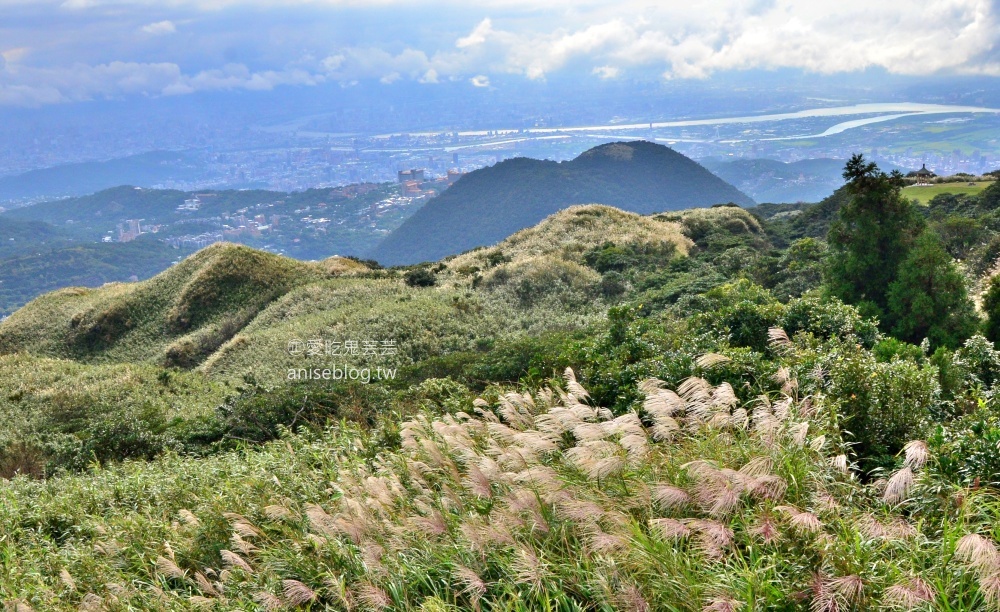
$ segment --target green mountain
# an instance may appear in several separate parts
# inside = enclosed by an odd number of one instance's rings
[[[0,259],[11,255],[27,253],[34,249],[63,243],[70,237],[49,224],[38,221],[26,221],[0,216]]]
[[[80,196],[124,184],[151,187],[169,180],[192,181],[202,177],[201,164],[188,153],[157,151],[101,162],[87,162],[61,165],[27,172],[22,174],[0,178],[0,201],[11,200]]]
[[[291,193],[262,190],[229,190],[190,192],[119,186],[85,196],[44,202],[7,211],[0,218],[46,222],[81,239],[96,241],[108,236],[117,236],[119,226],[128,220],[142,220],[142,226],[157,226],[157,238],[194,238],[203,234],[217,234],[251,224],[266,226],[261,232],[243,231],[239,236],[226,235],[226,239],[304,259],[321,259],[338,254],[360,254],[370,249],[420,205],[420,200],[399,197],[398,186],[383,184],[314,189]],[[183,204],[196,199],[198,208],[186,209]]]
[[[599,203],[642,214],[732,202],[746,207],[754,204],[753,200],[688,158],[664,146],[642,141],[605,144],[594,148],[567,163],[523,158],[511,159],[466,175],[444,193],[430,201],[384,239],[369,255],[385,265],[409,264],[434,260],[472,248],[492,244],[517,231],[535,224],[562,208],[575,204]]]

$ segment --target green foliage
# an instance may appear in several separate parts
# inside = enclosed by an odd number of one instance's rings
[[[996,180],[986,187],[980,194],[983,209],[994,211],[1000,210],[1000,180]]]
[[[937,459],[932,465],[936,472],[943,478],[968,485],[986,485],[994,487],[1000,486],[1000,415],[994,401],[986,402],[979,398],[973,412],[965,415],[951,423],[937,426],[928,439]]]
[[[896,455],[908,441],[917,438],[926,426],[940,395],[936,369],[916,364],[909,360],[896,360],[879,363],[871,353],[846,344],[823,357],[822,364],[827,373],[826,394],[839,416],[841,426],[847,433],[847,440],[853,444],[852,451],[864,471],[893,465]]]
[[[701,316],[705,321],[709,329],[728,338],[729,343],[733,346],[750,348],[758,352],[764,352],[768,344],[768,329],[777,325],[782,315],[783,308],[767,290],[747,280],[740,280],[735,283],[724,285],[706,292],[699,307],[704,312]]]
[[[862,155],[854,155],[845,167],[844,175],[850,199],[840,210],[837,218],[831,226],[828,240],[831,250],[827,281],[830,292],[847,303],[871,303],[878,314],[885,313],[889,305],[888,288],[896,278],[898,268],[906,257],[911,245],[923,229],[924,223],[911,202],[900,194],[901,180],[897,175],[888,175],[880,171],[874,162],[866,163]]]
[[[983,312],[986,316],[986,321],[984,322],[983,333],[989,340],[995,343],[1000,342],[1000,275],[990,278],[983,296],[982,308]]]
[[[511,258],[505,255],[502,251],[498,250],[488,254],[486,258],[486,266],[492,268],[511,261]]]
[[[593,248],[584,253],[583,260],[589,266],[602,273],[632,271],[639,271],[660,266],[676,257],[676,246],[671,242],[657,243],[636,243],[617,245],[611,242],[606,242],[599,247]]]
[[[602,288],[602,279],[593,271],[571,261],[546,256],[515,263],[507,264],[496,269],[484,280],[483,287],[497,293],[510,295],[521,307],[530,307],[545,303],[560,303],[573,309],[595,298]]]
[[[974,307],[966,292],[965,281],[942,246],[938,238],[931,232],[924,232],[915,242],[905,259],[900,263],[895,280],[889,285],[887,326],[891,325],[893,335],[903,340],[917,344],[925,338],[929,339],[932,347],[942,346],[955,347],[974,333],[978,325]]]
[[[772,279],[773,286],[772,291],[777,298],[784,300],[803,295],[809,291],[817,288],[821,285],[828,252],[827,244],[823,241],[810,237],[795,240],[783,253],[777,263],[778,270]]]
[[[887,363],[898,360],[912,361],[918,364],[923,359],[924,354],[920,347],[904,342],[892,337],[888,337],[881,340],[872,347],[872,353],[878,363]]]
[[[940,236],[946,251],[952,258],[965,259],[974,247],[980,244],[986,235],[986,231],[982,222],[976,219],[957,215],[951,215],[932,225],[932,229]]]
[[[407,285],[411,287],[430,287],[436,285],[437,279],[435,273],[428,268],[424,267],[420,267],[409,271],[404,276],[404,280]]]
[[[960,349],[955,352],[954,365],[962,370],[967,378],[966,386],[973,389],[990,390],[1000,381],[1000,353],[989,340],[980,335],[975,335],[968,339]]]
[[[866,348],[872,348],[881,337],[876,322],[872,319],[863,317],[857,308],[823,296],[817,292],[813,292],[794,300],[789,301],[778,324],[791,336],[800,332],[806,332],[820,339],[827,340],[837,339],[858,344]]]
[[[275,387],[265,387],[249,376],[243,385],[237,389],[237,394],[228,397],[216,410],[226,441],[263,442],[277,439],[285,428],[294,431],[299,428],[321,429],[329,423],[345,420],[373,426],[377,414],[388,412],[390,394],[382,387],[353,382],[295,381]]]

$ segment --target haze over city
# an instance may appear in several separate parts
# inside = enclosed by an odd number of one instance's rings
[[[1000,51],[995,46],[1000,4],[985,1],[845,2],[830,6],[789,2],[606,3],[498,1],[471,5],[455,2],[142,2],[87,0],[48,2],[5,0],[0,3],[0,177],[71,163],[112,160],[163,149],[187,153],[182,169],[151,178],[148,185],[192,189],[207,187],[262,187],[285,190],[393,180],[399,170],[417,166],[443,177],[449,169],[466,171],[519,155],[567,160],[599,142],[633,137],[657,140],[697,159],[766,158],[784,161],[845,157],[859,148],[885,162],[911,169],[926,163],[944,172],[984,170],[1000,162],[997,141],[980,135],[998,126],[996,113],[972,110],[1000,108]],[[837,114],[809,114],[763,123],[686,121],[780,114],[859,104],[890,104]],[[952,113],[915,114],[892,103],[961,106]],[[560,131],[564,128],[634,124],[646,129]],[[9,202],[31,200],[30,192],[7,194]],[[901,128],[909,134],[904,144],[895,135]]]

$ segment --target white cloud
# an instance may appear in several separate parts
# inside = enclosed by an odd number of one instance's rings
[[[335,81],[346,85],[362,81],[465,82],[489,87],[491,75],[516,74],[535,80],[568,69],[597,80],[644,74],[673,79],[709,77],[721,71],[790,68],[820,73],[850,72],[876,67],[898,74],[972,73],[1000,75],[1000,52],[996,43],[1000,25],[999,0],[917,0],[875,3],[870,0],[839,0],[836,4],[787,0],[706,0],[686,3],[639,0],[554,0],[543,7],[529,0],[490,0],[472,5],[451,0],[376,0],[374,5],[357,0],[0,0],[0,8],[12,6],[22,13],[36,11],[40,20],[57,5],[66,9],[65,19],[81,19],[79,28],[69,26],[45,45],[34,46],[44,33],[29,18],[4,41],[13,48],[0,55],[0,104],[36,104],[129,95],[174,95],[212,89],[260,89]],[[365,30],[326,32],[324,20],[371,15],[392,19],[396,7],[407,21],[407,29]],[[311,17],[318,33],[300,36]],[[441,20],[442,6],[453,8],[447,19]],[[183,23],[184,37],[167,35],[178,31],[177,23]],[[299,21],[284,21],[294,8]],[[437,38],[427,32],[450,32]]]
[[[95,66],[80,64],[57,69],[18,68],[15,83],[8,72],[0,76],[0,104],[24,106],[38,106],[44,104],[114,98],[131,95],[162,96],[189,94],[198,91],[229,90],[270,90],[281,85],[316,85],[326,78],[300,69],[252,72],[243,64],[229,64],[220,69],[202,71],[192,75],[185,75],[176,63],[159,63],[112,62]]]
[[[142,27],[141,30],[145,33],[153,35],[159,35],[172,34],[177,31],[175,24],[169,20],[166,20],[148,24]]]
[[[459,49],[480,45],[485,42],[488,36],[493,33],[491,19],[487,18],[481,22],[476,27],[469,35],[458,39],[455,44]]]
[[[670,78],[702,78],[719,71],[759,68],[796,68],[823,73],[854,71],[876,66],[900,74],[927,74],[940,71],[997,74],[997,62],[984,62],[979,59],[993,49],[1000,26],[996,5],[987,0],[915,0],[905,3],[873,3],[867,0],[843,0],[836,4],[804,3],[787,0],[750,4],[733,0],[712,0],[688,5],[665,3],[640,11],[638,3],[625,2],[616,13],[642,15],[630,21],[619,17],[593,22],[592,18],[603,11],[593,10],[590,23],[574,29],[506,29],[497,27],[493,20],[484,20],[455,44],[460,50],[488,48],[501,69],[537,80],[578,60],[600,65],[593,73],[603,79],[616,75],[621,66],[636,66],[657,69]]]
[[[621,71],[620,68],[612,66],[600,66],[593,69],[592,73],[603,79],[613,79],[618,77]]]
[[[23,60],[28,55],[30,50],[26,47],[21,47],[17,48],[9,49],[0,53],[0,58],[6,63],[15,64]]]

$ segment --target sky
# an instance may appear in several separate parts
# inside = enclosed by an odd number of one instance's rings
[[[0,107],[35,107],[95,100],[182,96],[198,92],[246,90],[255,91],[333,84],[349,87],[358,83],[441,85],[447,83],[487,89],[503,78],[537,82],[567,76],[595,82],[626,79],[703,81],[743,71],[792,69],[811,74],[849,74],[875,69],[902,76],[1000,76],[1000,0],[814,1],[752,0],[658,1],[524,0],[430,1],[412,0],[0,0]]]

